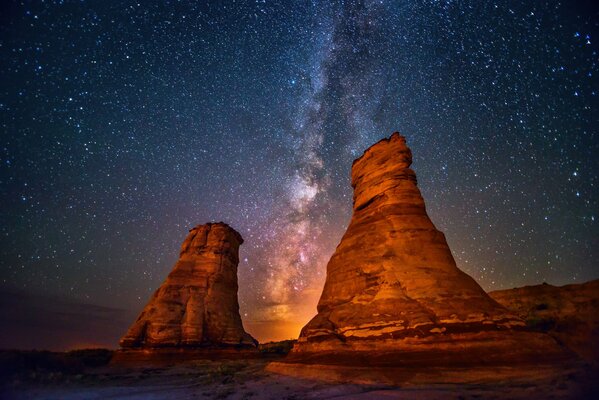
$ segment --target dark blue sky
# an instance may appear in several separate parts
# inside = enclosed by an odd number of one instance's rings
[[[414,154],[414,166],[431,218],[446,235],[458,265],[488,290],[546,282],[562,284],[599,278],[598,117],[598,13],[592,2],[368,1],[329,2],[213,1],[202,5],[191,2],[47,1],[43,2],[3,2],[0,17],[0,121],[3,126],[0,147],[0,283],[4,289],[70,297],[104,305],[139,310],[172,267],[188,229],[199,223],[224,220],[244,236],[239,269],[241,310],[247,329],[258,337],[289,337],[313,315],[324,279],[326,263],[351,217],[350,163],[370,145],[397,130],[406,136]]]

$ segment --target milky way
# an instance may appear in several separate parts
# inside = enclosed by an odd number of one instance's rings
[[[232,2],[46,2],[2,4],[1,22],[0,111],[2,138],[0,145],[0,264],[3,289],[60,295],[93,303],[139,310],[170,271],[189,227],[210,221],[226,221],[244,236],[239,269],[241,313],[247,329],[261,340],[292,337],[315,312],[328,260],[351,218],[350,164],[370,145],[397,130],[406,136],[414,155],[414,165],[431,219],[445,233],[458,265],[488,290],[544,282],[562,284],[598,278],[599,241],[597,66],[598,12],[591,2],[460,2],[456,1]]]

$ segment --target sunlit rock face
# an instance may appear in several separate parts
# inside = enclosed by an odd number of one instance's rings
[[[383,364],[399,360],[415,362],[457,364],[474,360],[489,362],[507,358],[512,361],[521,358],[529,358],[540,353],[556,355],[561,352],[554,340],[546,335],[526,331],[525,322],[489,297],[472,278],[457,268],[443,233],[437,230],[426,213],[424,201],[417,186],[415,172],[410,168],[412,156],[403,136],[395,134],[375,144],[352,164],[352,184],[354,191],[353,215],[348,228],[327,266],[327,278],[318,306],[318,313],[304,328],[288,360],[332,363],[355,362],[365,355],[371,364],[378,360]]]
[[[179,258],[173,270],[151,299],[137,320],[120,342],[121,347],[128,348],[230,346],[255,347],[257,342],[244,330],[240,316],[237,294],[238,288],[237,272],[239,247],[243,242],[241,235],[228,225],[221,222],[196,226],[192,229],[183,243]]]

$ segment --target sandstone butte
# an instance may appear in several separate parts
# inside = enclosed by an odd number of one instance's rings
[[[492,298],[521,317],[531,329],[546,332],[577,353],[580,357],[593,364],[599,365],[599,279],[580,284],[572,284],[559,287],[544,283],[544,284],[511,289],[494,291],[489,293]]]
[[[404,137],[397,132],[368,148],[362,156],[354,161],[351,174],[351,183],[354,190],[352,218],[346,231],[328,264],[325,285],[317,307],[317,315],[302,329],[298,341],[285,360],[269,364],[268,370],[284,374],[359,382],[375,381],[397,383],[407,379],[400,369],[405,367],[413,381],[429,381],[464,382],[481,376],[473,373],[466,375],[456,367],[508,366],[518,364],[554,363],[573,356],[546,333],[530,331],[522,319],[491,298],[470,276],[458,269],[443,233],[437,230],[427,214],[414,172],[411,168],[412,155]],[[447,373],[432,372],[434,368],[447,368]]]
[[[239,260],[238,252],[243,240],[240,234],[225,223],[219,222],[196,226],[189,233],[182,245],[179,258],[172,271],[150,300],[140,315],[120,341],[121,347],[125,349],[186,349],[209,348],[255,348],[258,342],[244,330],[239,312],[237,293],[238,289],[237,269]]]

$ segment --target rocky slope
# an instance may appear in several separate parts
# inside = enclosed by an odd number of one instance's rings
[[[554,337],[588,361],[599,363],[599,279],[581,284],[574,284],[558,287],[546,284],[490,292],[489,295],[498,302],[515,313],[524,320],[530,328],[548,333]]]
[[[413,158],[403,135],[395,134],[375,144],[353,163],[351,178],[354,194],[353,215],[348,228],[327,266],[327,278],[318,306],[318,313],[303,329],[297,344],[286,359],[287,363],[388,365],[455,366],[508,364],[561,358],[565,356],[561,347],[548,335],[528,330],[523,320],[489,297],[472,278],[457,268],[443,233],[437,230],[426,213],[424,201],[417,186],[415,172],[409,168]],[[281,366],[279,373],[290,369]]]
[[[243,242],[241,235],[228,225],[221,222],[196,226],[192,229],[183,243],[179,258],[173,270],[151,299],[138,318],[120,342],[122,348],[149,348],[168,347],[175,348],[217,346],[255,347],[258,343],[244,330],[239,312],[237,272],[239,247]]]

